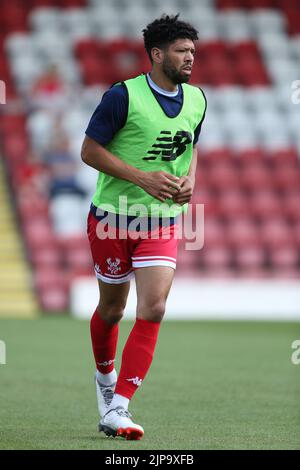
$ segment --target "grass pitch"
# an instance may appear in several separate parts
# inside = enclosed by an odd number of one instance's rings
[[[0,339],[5,341],[7,350],[7,365],[0,365],[0,449],[64,449],[133,450],[137,449],[160,450],[227,449],[300,449],[300,365],[293,365],[291,361],[293,340],[300,339],[300,324],[287,323],[223,322],[177,322],[165,321],[162,325],[155,357],[150,372],[133,399],[130,409],[136,421],[145,428],[145,436],[140,442],[109,438],[97,431],[98,420],[93,376],[94,368],[89,337],[89,323],[65,318],[48,317],[30,321],[0,320]],[[132,322],[121,322],[118,356],[132,326]]]

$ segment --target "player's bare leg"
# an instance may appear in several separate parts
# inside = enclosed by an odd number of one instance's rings
[[[101,429],[109,435],[118,435],[130,439],[138,440],[143,436],[144,432],[142,427],[132,422],[131,416],[128,412],[128,403],[146,375],[152,361],[161,321],[164,315],[166,302],[174,276],[174,272],[173,268],[162,266],[138,268],[135,272],[137,293],[137,315],[136,322],[130,334],[123,351],[121,368],[115,391],[114,397],[109,407],[108,411],[101,422]]]
[[[135,270],[135,274],[137,295],[137,318],[154,322],[161,322],[164,316],[167,298],[174,278],[174,269],[166,266],[152,266],[150,267],[140,268]]]
[[[96,374],[96,388],[99,413],[101,418],[106,413],[113,397],[117,379],[117,374],[114,365],[118,336],[118,324],[122,317],[125,308],[130,286],[129,282],[118,284],[109,284],[98,280],[99,285],[100,299],[96,310],[91,320],[91,335],[94,355],[97,369]]]

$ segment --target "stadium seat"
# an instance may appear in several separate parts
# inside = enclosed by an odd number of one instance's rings
[[[251,191],[255,191],[264,189],[268,189],[272,187],[272,182],[270,174],[267,169],[263,166],[258,164],[259,165],[253,165],[248,168],[247,167],[243,168],[240,176],[241,180],[241,183],[245,190]]]
[[[224,220],[229,221],[238,218],[246,217],[249,212],[249,206],[248,199],[242,191],[229,188],[219,195],[218,200],[218,213]]]
[[[216,191],[221,191],[226,189],[239,187],[239,179],[236,171],[234,167],[228,166],[225,164],[217,167],[211,170],[207,175],[208,181],[211,188]]]
[[[266,261],[266,253],[262,246],[257,244],[251,245],[252,244],[240,247],[237,247],[234,252],[234,256],[235,262],[239,270],[243,270],[245,274],[246,271],[248,275],[255,273],[257,276],[257,270],[261,270],[265,267]]]
[[[260,243],[260,237],[259,230],[256,224],[250,218],[246,217],[242,217],[240,218],[236,218],[231,220],[227,228],[226,233],[227,239],[230,246],[235,247],[246,247],[250,245],[253,246],[258,246]]]
[[[287,223],[283,218],[276,218],[272,219],[264,220],[261,225],[261,239],[265,245],[270,248],[275,249],[282,246],[288,246],[293,243],[295,239],[294,230]]]
[[[205,216],[204,223],[204,248],[208,249],[220,246],[223,247],[226,240],[226,233],[224,225],[219,218],[210,216]]]
[[[293,223],[300,222],[300,189],[296,190],[298,191],[287,191],[284,196],[283,199],[283,212],[289,220]]]
[[[251,198],[250,207],[251,213],[253,217],[260,221],[266,220],[269,218],[275,218],[280,216],[283,212],[281,200],[279,196],[276,192],[269,190],[263,190],[257,192],[253,192]]]
[[[228,269],[232,264],[233,260],[233,256],[231,251],[225,244],[223,245],[208,247],[204,246],[200,253],[200,257],[201,261],[206,269]]]

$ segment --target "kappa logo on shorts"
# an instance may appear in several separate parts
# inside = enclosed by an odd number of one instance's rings
[[[106,260],[108,264],[108,272],[109,270],[111,274],[117,274],[121,269],[120,265],[119,267],[120,262],[121,262],[119,258],[115,258],[115,261],[114,261],[110,258],[109,258]]]
[[[181,155],[185,152],[187,145],[192,142],[192,134],[186,131],[177,131],[173,138],[171,131],[161,131],[159,136],[156,141],[152,146],[152,148],[146,153],[150,156],[144,157],[143,156],[143,160],[156,160],[159,155],[161,155],[161,161],[172,161],[177,159]]]

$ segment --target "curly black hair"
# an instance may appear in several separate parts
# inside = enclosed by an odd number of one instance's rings
[[[193,41],[198,40],[198,32],[191,24],[178,20],[179,14],[172,16],[164,14],[160,18],[155,20],[151,23],[143,30],[144,44],[147,52],[152,63],[151,51],[153,47],[163,48],[178,39],[189,39]]]

